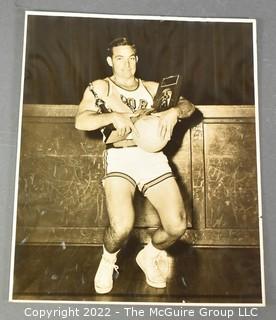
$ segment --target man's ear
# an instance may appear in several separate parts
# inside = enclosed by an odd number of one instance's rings
[[[136,57],[136,64],[138,61],[138,56],[136,54],[135,59]]]
[[[106,59],[107,62],[110,67],[113,67],[113,64],[112,59],[109,55]]]

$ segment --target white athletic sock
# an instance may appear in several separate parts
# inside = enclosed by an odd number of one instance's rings
[[[149,254],[154,256],[159,254],[164,250],[161,250],[155,247],[154,246],[152,243],[151,239],[150,241],[145,247],[145,249]]]
[[[109,260],[113,262],[115,262],[117,259],[117,255],[120,250],[117,251],[113,253],[108,252],[104,245],[103,246],[103,256]]]

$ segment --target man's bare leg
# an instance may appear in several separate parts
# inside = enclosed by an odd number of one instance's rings
[[[156,209],[158,212],[161,222],[161,227],[152,235],[152,241],[139,252],[136,258],[137,263],[145,273],[147,283],[151,286],[159,288],[164,288],[166,285],[166,274],[158,268],[157,259],[161,256],[163,261],[163,265],[166,264],[166,253],[164,250],[174,243],[179,238],[183,235],[186,229],[186,216],[182,197],[178,186],[174,178],[169,178],[148,189],[146,193],[146,196]],[[163,269],[169,269],[167,267]]]
[[[168,178],[160,183],[148,189],[146,193],[146,196],[158,212],[161,222],[160,228],[156,230],[152,237],[152,242],[155,247],[162,250],[167,248],[175,242],[179,238],[183,235],[186,229],[186,214],[181,193],[177,184],[174,178]]]
[[[113,286],[113,270],[118,271],[118,266],[115,264],[117,259],[117,254],[120,249],[127,239],[129,234],[133,227],[135,215],[133,205],[133,199],[135,188],[130,182],[123,178],[115,177],[110,177],[105,179],[104,183],[104,187],[106,195],[107,207],[110,225],[106,229],[104,237],[103,255],[94,280],[95,291],[102,294],[110,292]]]

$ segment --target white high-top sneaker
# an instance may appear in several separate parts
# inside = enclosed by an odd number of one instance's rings
[[[151,243],[146,246],[138,253],[136,257],[136,261],[139,266],[145,274],[147,284],[153,287],[158,288],[166,288],[166,281],[168,266],[167,256],[166,251],[153,248]]]
[[[104,248],[104,252],[103,254],[97,271],[94,280],[94,285],[95,291],[99,294],[105,294],[111,291],[113,287],[113,276],[114,270],[118,276],[119,272],[118,270],[120,268],[115,264],[117,259],[117,253],[112,254],[108,253],[107,253]]]

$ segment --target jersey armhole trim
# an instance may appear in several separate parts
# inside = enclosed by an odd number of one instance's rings
[[[144,81],[141,80],[141,82],[143,86],[150,95],[154,101],[154,97],[144,82]]]

